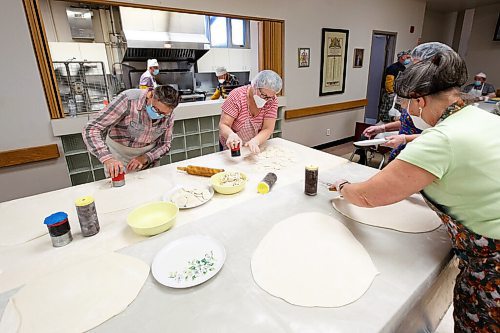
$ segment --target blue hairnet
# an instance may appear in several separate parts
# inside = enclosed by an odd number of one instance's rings
[[[251,82],[253,87],[258,88],[263,88],[272,90],[277,93],[281,92],[282,86],[282,80],[280,76],[275,72],[271,70],[263,70],[256,75]]]
[[[427,60],[435,55],[440,52],[445,52],[452,51],[452,48],[445,44],[438,42],[427,42],[429,43],[424,43],[417,46],[411,51],[411,57],[413,62],[418,61]]]

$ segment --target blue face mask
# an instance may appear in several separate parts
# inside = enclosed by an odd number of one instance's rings
[[[154,69],[153,71],[153,75],[158,75],[160,71],[158,70],[160,69]]]
[[[475,86],[481,86],[482,82],[480,81],[476,81],[474,82]]]
[[[156,110],[152,105],[146,105],[146,109],[147,113],[152,120],[156,120],[161,119],[165,116],[163,114],[159,114]]]
[[[410,59],[405,59],[403,63],[406,67],[407,66],[410,65],[411,61]]]

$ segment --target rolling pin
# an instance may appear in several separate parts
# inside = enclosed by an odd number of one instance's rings
[[[224,169],[220,169],[212,168],[197,166],[188,165],[187,167],[177,167],[178,170],[184,171],[188,173],[188,174],[206,177],[210,177],[216,174],[224,171]]]

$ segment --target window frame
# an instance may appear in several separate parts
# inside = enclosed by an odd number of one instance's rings
[[[206,15],[206,29],[207,37],[210,42],[211,48],[218,48],[239,49],[251,49],[250,32],[250,20],[242,18],[230,17],[211,15]],[[227,45],[223,46],[213,46],[212,44],[210,19],[212,17],[220,17],[225,18],[226,22],[226,31]],[[238,19],[243,21],[243,33],[244,45],[236,45],[232,43],[232,27],[231,20],[233,19]]]

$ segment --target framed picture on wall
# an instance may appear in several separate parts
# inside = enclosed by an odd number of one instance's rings
[[[353,68],[362,68],[363,66],[364,49],[355,48],[354,51],[354,57],[353,64]]]
[[[310,65],[310,48],[299,48],[298,51],[298,67],[300,68],[305,67],[309,67]]]
[[[338,29],[322,28],[322,34],[320,76],[320,89],[319,94],[320,96],[344,93],[345,87],[346,67],[349,30]]]

